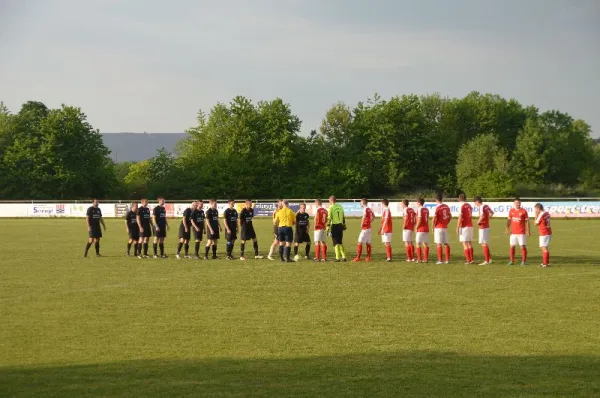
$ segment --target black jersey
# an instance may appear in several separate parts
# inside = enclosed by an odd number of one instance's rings
[[[191,226],[192,210],[191,208],[186,208],[183,213],[182,215],[183,219],[182,218],[181,226],[184,226],[188,228],[188,230]]]
[[[205,216],[206,218],[205,213],[203,209],[197,209],[192,212],[192,218],[199,229],[203,229],[204,228]]]
[[[296,226],[298,230],[303,230],[307,228],[309,222],[310,216],[307,212],[303,212],[305,213],[297,213],[296,216]]]
[[[86,213],[87,217],[89,217],[91,226],[97,226],[100,224],[100,220],[102,217],[102,213],[100,208],[98,207],[90,206],[92,207],[89,207]]]
[[[209,208],[205,213],[206,218],[210,224],[213,230],[217,231],[219,228],[218,210],[217,209]]]
[[[137,213],[133,211],[130,210],[127,214],[126,217],[128,228],[132,229],[130,228],[138,229],[139,227],[137,223]]]
[[[253,221],[252,223],[254,212],[253,208],[249,209],[245,208],[243,209],[242,209],[239,216],[241,223],[242,230],[243,229],[252,229],[253,227]]]
[[[231,231],[237,230],[238,213],[236,209],[234,208],[227,208],[224,212],[224,218],[227,226]]]
[[[166,210],[164,206],[162,206],[158,205],[154,207],[153,212],[157,226],[162,227],[166,226]]]
[[[140,206],[138,209],[137,215],[140,217],[140,221],[141,225],[145,228],[150,226],[151,222],[151,216],[149,208],[144,206]]]

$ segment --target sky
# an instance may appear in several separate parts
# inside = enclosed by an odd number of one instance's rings
[[[318,128],[327,109],[340,100],[352,106],[378,93],[385,99],[395,95],[439,93],[444,96],[461,97],[472,91],[491,92],[544,110],[559,109],[591,124],[594,137],[600,136],[600,0],[229,0],[162,0],[0,0],[0,99],[15,113],[26,100],[38,100],[53,108],[65,104],[81,107],[94,127],[104,132],[181,132],[195,125],[198,109],[208,110],[218,102],[228,102],[237,95],[244,95],[255,101],[282,98],[303,121],[302,133]]]

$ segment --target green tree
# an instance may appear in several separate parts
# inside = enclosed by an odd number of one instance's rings
[[[513,194],[513,183],[510,177],[507,152],[501,145],[498,138],[495,134],[485,134],[477,136],[462,146],[459,151],[456,168],[457,181],[460,188],[470,196],[479,195],[491,197],[505,197]]]

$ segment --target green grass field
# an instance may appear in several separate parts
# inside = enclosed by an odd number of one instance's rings
[[[167,239],[167,260],[125,258],[126,234],[121,220],[110,220],[102,244],[103,258],[81,258],[87,237],[83,220],[2,220],[0,232],[0,396],[298,396],[530,396],[539,395],[600,396],[600,221],[553,221],[552,268],[541,269],[537,236],[530,237],[530,267],[506,266],[508,247],[501,220],[494,221],[492,249],[495,262],[491,267],[463,265],[462,250],[453,234],[454,261],[449,265],[384,263],[382,245],[375,243],[376,262],[368,263],[324,263],[302,262],[291,264],[256,259],[245,262],[175,260],[176,227]],[[269,249],[271,228],[268,220],[259,220],[257,226],[262,253]],[[349,257],[353,255],[360,222],[352,220],[345,239]],[[394,246],[397,261],[404,258],[399,233]],[[481,250],[476,247],[476,260],[481,260]]]

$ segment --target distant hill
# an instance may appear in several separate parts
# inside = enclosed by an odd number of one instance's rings
[[[105,144],[111,151],[111,158],[116,161],[120,162],[125,161],[139,161],[150,158],[156,155],[157,150],[164,147],[168,152],[173,152],[178,141],[187,136],[185,133],[103,133],[102,136]]]

